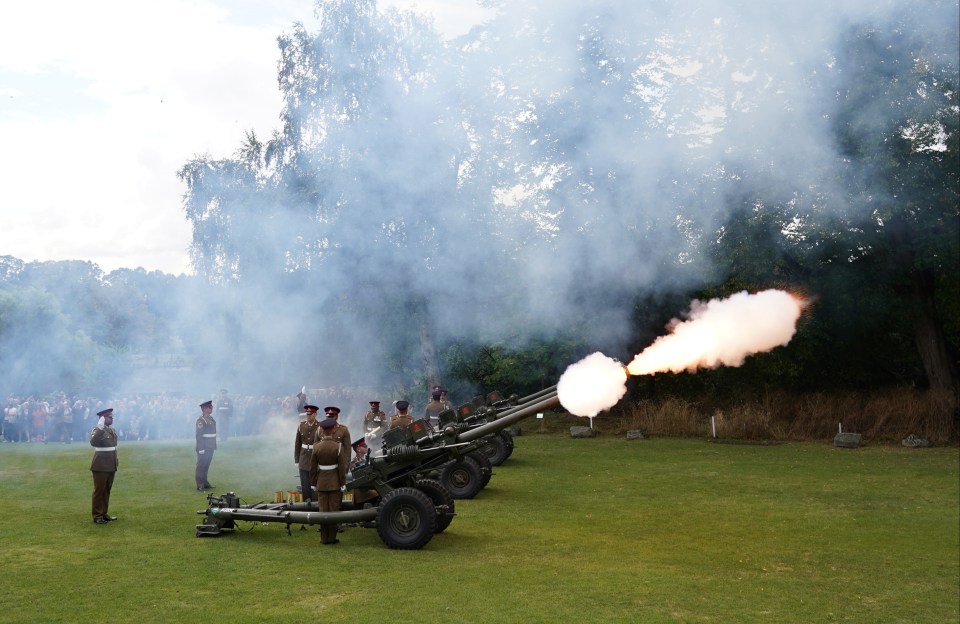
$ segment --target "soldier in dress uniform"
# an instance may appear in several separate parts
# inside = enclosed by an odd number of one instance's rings
[[[364,433],[371,433],[381,428],[385,429],[388,421],[386,414],[381,410],[379,401],[369,401],[370,408],[364,417]]]
[[[341,411],[339,407],[329,406],[324,408],[326,418],[333,419],[336,425],[333,435],[339,440],[342,441],[348,450],[351,446],[351,438],[349,430],[345,425],[339,423],[338,417]],[[349,460],[349,451],[348,453],[348,462]]]
[[[399,400],[396,404],[397,414],[392,418],[390,426],[391,429],[399,427],[405,428],[413,422],[413,417],[408,414],[409,402],[405,400]]]
[[[350,463],[349,468],[351,471],[355,468],[366,464],[367,462],[369,449],[364,438],[360,438],[351,445],[355,454]]]
[[[216,422],[212,416],[213,408],[213,402],[209,400],[200,404],[201,413],[196,422],[196,441],[195,448],[197,459],[195,473],[196,487],[197,491],[213,490],[215,486],[211,485],[208,480],[208,471],[211,464],[214,452],[217,447],[217,429]]]
[[[424,418],[427,419],[431,426],[436,427],[439,421],[438,416],[444,410],[444,406],[441,400],[442,392],[439,387],[435,387],[431,395],[431,401],[426,405],[424,413]]]
[[[299,423],[295,439],[294,459],[298,466],[302,493],[304,501],[313,501],[312,481],[310,472],[312,451],[319,429],[319,422],[316,417],[319,407],[307,404],[303,406],[307,418]]]
[[[117,445],[117,432],[112,428],[113,418],[113,408],[107,408],[97,413],[99,420],[90,433],[90,443],[95,449],[90,470],[92,471],[94,486],[92,498],[92,510],[93,522],[97,524],[106,524],[118,518],[108,514],[110,496],[116,472],[118,468]]]
[[[338,437],[336,430],[338,425],[335,419],[328,418],[320,422],[321,433],[314,445],[311,456],[311,469],[318,498],[318,508],[320,512],[340,511],[343,488],[346,482],[346,474],[350,456],[350,445]],[[325,524],[320,526],[321,544],[335,544],[339,542],[336,536],[338,527],[334,524]]]
[[[449,400],[447,390],[441,388],[440,393],[440,401],[443,405],[443,409],[446,410],[453,409],[453,404]]]
[[[366,465],[369,457],[369,450],[365,438],[361,438],[352,444],[355,455],[350,463],[349,468],[351,472],[358,467]],[[379,496],[377,489],[357,489],[353,491],[353,501],[355,505],[359,506]]]

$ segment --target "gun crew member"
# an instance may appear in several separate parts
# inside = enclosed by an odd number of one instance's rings
[[[439,387],[435,387],[431,395],[431,401],[425,406],[424,417],[432,427],[436,428],[439,422],[438,415],[445,409],[441,399],[442,391]]]
[[[405,428],[414,421],[412,417],[409,413],[408,415],[409,404],[407,400],[398,400],[396,406],[397,414],[391,419],[390,429],[397,428]]]
[[[306,419],[299,422],[295,438],[294,459],[298,466],[302,493],[304,501],[314,501],[311,473],[311,461],[313,445],[316,441],[319,430],[319,422],[316,417],[319,409],[316,405],[304,405]]]
[[[341,411],[339,407],[331,406],[324,408],[326,418],[334,420],[336,425],[334,429],[334,437],[343,443],[348,450],[351,445],[351,438],[349,429],[338,421],[338,417]],[[348,453],[348,462],[349,460],[349,451]]]
[[[318,508],[320,512],[340,511],[341,498],[346,479],[346,475],[350,454],[350,446],[337,437],[336,432],[337,423],[335,419],[328,418],[320,422],[321,433],[313,448],[311,458],[311,471],[318,498]],[[320,530],[322,544],[335,544],[339,542],[337,538],[337,524],[322,524]]]
[[[364,433],[371,433],[383,428],[385,431],[387,424],[387,415],[381,410],[379,401],[369,401],[370,408],[364,417]]]

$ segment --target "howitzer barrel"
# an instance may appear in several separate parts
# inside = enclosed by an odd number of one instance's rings
[[[527,396],[520,398],[516,407],[524,406],[530,402],[537,401],[549,394],[555,394],[557,389],[557,385],[554,385]]]
[[[487,423],[460,433],[456,438],[456,442],[470,442],[504,429],[536,413],[553,407],[560,403],[556,390],[556,385],[551,389],[547,389],[547,394],[542,394],[536,402],[525,402],[521,405],[507,410],[499,414],[496,420]]]
[[[268,509],[222,508],[213,507],[203,512],[210,517],[226,520],[237,520],[267,522],[280,522],[288,524],[315,524],[326,525],[357,522],[368,522],[376,519],[378,511],[376,507],[354,510],[329,512],[309,511],[291,511],[283,509],[274,510]]]

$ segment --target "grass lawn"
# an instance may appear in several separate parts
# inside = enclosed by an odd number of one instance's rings
[[[207,498],[194,490],[192,441],[120,443],[120,465],[109,511],[121,519],[103,527],[90,522],[90,446],[0,444],[0,490],[5,509],[0,520],[0,622],[416,622],[575,622],[860,623],[891,622],[940,624],[960,621],[960,455],[957,448],[909,449],[898,447],[836,448],[823,442],[766,446],[715,444],[693,439],[628,440],[611,436],[576,441],[562,434],[518,436],[514,453],[474,500],[457,501],[457,519],[420,551],[391,551],[371,529],[348,528],[336,546],[321,546],[315,528],[288,534],[282,524],[241,523],[239,531],[211,539],[194,537]],[[210,476],[220,491],[234,490],[245,504],[272,499],[275,489],[293,489],[298,482],[290,442],[250,438],[230,441],[216,452]]]

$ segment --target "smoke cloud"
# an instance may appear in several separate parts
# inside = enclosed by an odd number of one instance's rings
[[[592,417],[616,404],[625,395],[627,374],[622,363],[599,352],[595,352],[569,367],[561,376],[557,387],[558,397],[563,407],[569,412],[579,416]]]
[[[597,352],[570,366],[561,377],[558,387],[558,396],[564,408],[575,415],[591,417],[614,406],[626,392],[627,375],[648,375],[660,372],[694,372],[701,368],[715,368],[721,366],[741,366],[748,356],[788,344],[796,331],[796,324],[807,303],[794,295],[780,290],[767,290],[754,294],[741,292],[724,299],[717,299],[706,302],[693,301],[686,320],[673,319],[668,325],[669,333],[658,338],[625,368],[620,362]]]
[[[753,295],[743,291],[725,299],[706,302],[693,301],[686,321],[673,319],[668,326],[670,333],[661,337],[634,358],[627,368],[631,375],[646,375],[662,372],[694,372],[700,368],[715,368],[721,366],[739,367],[748,356],[788,344],[796,331],[796,324],[806,304],[803,300],[782,290],[767,290]]]
[[[774,199],[830,196],[831,173],[840,158],[830,126],[833,101],[850,75],[837,69],[851,30],[867,27],[894,38],[919,40],[925,53],[957,56],[957,2],[892,0],[814,1],[782,4],[735,1],[661,2],[538,1],[498,3],[499,15],[463,38],[445,44],[428,36],[378,39],[368,27],[337,37],[329,17],[343,2],[318,3],[322,20],[304,24],[305,40],[326,28],[322,44],[303,49],[318,56],[301,77],[324,73],[311,88],[289,96],[304,105],[285,111],[278,135],[294,127],[298,133],[273,154],[298,156],[281,179],[276,161],[236,161],[224,154],[202,157],[197,169],[206,199],[193,222],[195,241],[218,239],[222,249],[241,249],[242,263],[222,265],[225,288],[185,279],[142,304],[123,290],[123,279],[140,281],[143,275],[112,275],[110,312],[145,304],[156,308],[157,329],[98,317],[70,274],[43,281],[66,302],[40,318],[25,318],[0,359],[43,345],[50,359],[84,359],[90,350],[75,329],[89,324],[110,328],[96,342],[128,346],[149,361],[143,366],[104,366],[103,384],[127,393],[179,391],[189,397],[188,425],[196,403],[226,386],[233,395],[291,396],[305,384],[311,402],[338,404],[355,437],[368,401],[406,398],[418,413],[429,397],[399,396],[421,374],[420,329],[429,328],[437,345],[460,338],[521,348],[525,339],[569,333],[599,352],[617,353],[631,340],[631,315],[637,294],[688,292],[716,276],[700,251],[728,220],[731,207],[758,188]],[[752,353],[786,343],[789,329],[767,323],[795,323],[799,305],[784,293],[701,304],[629,365],[632,375],[735,364]],[[594,415],[622,398],[626,373],[619,361],[600,356],[564,375],[560,398],[574,414]],[[576,390],[593,386],[606,397],[597,406],[580,404]],[[450,396],[455,403],[492,388],[461,389]],[[60,340],[50,329],[63,311],[67,336]],[[45,392],[50,384],[31,371],[31,391]],[[871,128],[877,111],[863,110],[857,122]],[[850,207],[827,202],[818,209],[845,211]],[[743,334],[763,340],[745,346]],[[173,355],[192,354],[180,364]]]

